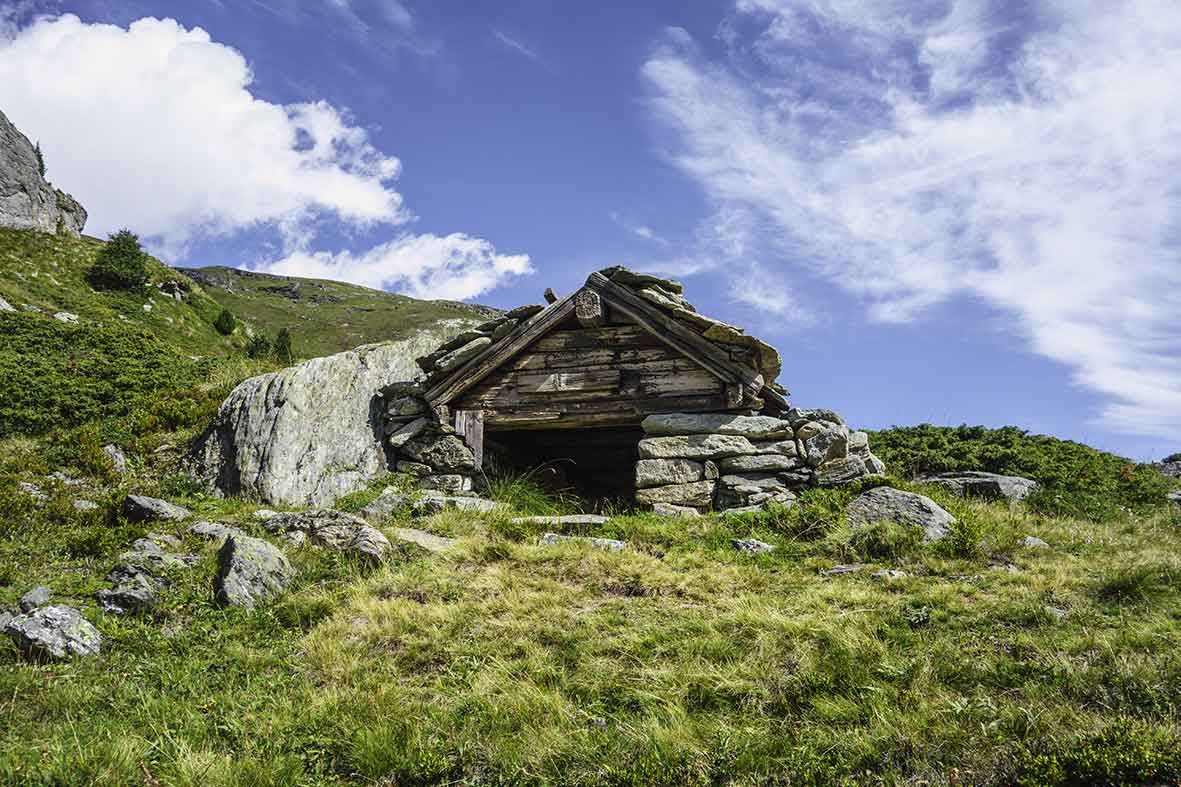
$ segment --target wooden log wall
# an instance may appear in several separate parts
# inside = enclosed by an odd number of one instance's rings
[[[646,414],[658,412],[719,410],[728,408],[726,383],[637,325],[608,325],[599,327],[566,327],[550,332],[451,403],[456,410],[483,410],[487,428],[554,428],[559,420],[564,428],[632,423]]]

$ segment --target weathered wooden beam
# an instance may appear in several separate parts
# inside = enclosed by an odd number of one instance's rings
[[[583,288],[575,295],[575,317],[583,327],[591,328],[601,326],[604,322],[604,314],[601,298],[597,292],[588,288]]]
[[[721,379],[727,382],[740,382],[755,388],[761,387],[762,382],[757,371],[733,363],[727,353],[658,308],[650,304],[626,288],[611,281],[597,271],[588,278],[587,285],[603,294],[612,306],[627,314],[631,319],[694,360]]]
[[[443,379],[426,392],[425,398],[433,405],[445,404],[480,381],[489,373],[527,347],[534,341],[559,324],[573,312],[573,293],[560,300],[520,325],[504,339],[488,348]]]
[[[474,454],[474,461],[476,469],[482,467],[484,448],[484,412],[480,410],[458,410],[455,414],[455,429]]]

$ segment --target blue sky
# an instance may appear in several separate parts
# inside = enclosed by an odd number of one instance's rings
[[[129,225],[178,265],[219,264],[344,279],[423,297],[462,297],[501,307],[536,301],[545,286],[568,292],[596,268],[619,263],[676,274],[700,310],[749,329],[785,353],[783,381],[799,404],[832,406],[865,428],[918,422],[1012,424],[1149,459],[1181,449],[1181,144],[1181,7],[1162,0],[1001,2],[997,0],[728,0],[724,2],[394,2],[390,0],[239,0],[0,2],[0,108],[46,151],[51,179],[88,205],[93,233]]]

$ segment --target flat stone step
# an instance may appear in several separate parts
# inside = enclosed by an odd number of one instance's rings
[[[441,552],[450,548],[456,543],[456,539],[438,536],[422,530],[411,528],[395,528],[392,533],[396,539],[415,544],[433,553]]]
[[[597,515],[579,514],[577,515],[543,516],[530,516],[513,518],[511,523],[518,524],[568,525],[601,525],[609,521],[608,517]]]

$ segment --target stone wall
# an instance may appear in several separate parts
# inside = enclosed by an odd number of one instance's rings
[[[396,383],[383,389],[384,409],[384,427],[391,467],[398,472],[405,473],[416,477],[421,488],[439,491],[451,495],[469,495],[475,492],[479,477],[473,452],[450,425],[439,422],[422,397],[423,389],[419,383]]]
[[[799,490],[811,486],[834,486],[886,471],[883,463],[870,453],[866,432],[851,431],[832,410],[805,410],[793,408],[780,417],[765,415],[701,414],[676,413],[648,416],[642,423],[646,436],[639,444],[640,459],[636,467],[637,502],[666,513],[743,510],[761,507],[770,502],[789,504]]]

